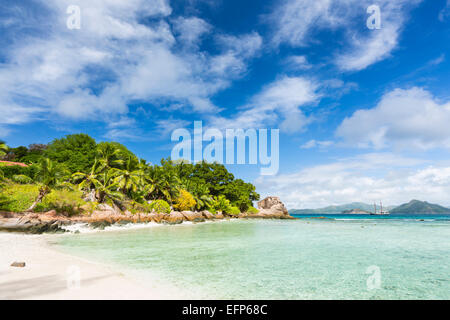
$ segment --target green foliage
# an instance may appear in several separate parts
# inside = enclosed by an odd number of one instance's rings
[[[24,185],[8,182],[1,187],[0,192],[0,211],[15,212],[22,212],[29,208],[35,199],[39,192],[39,185]]]
[[[155,210],[156,212],[161,213],[169,214],[171,211],[170,205],[165,201],[163,200],[154,200],[150,205],[151,210]]]
[[[20,184],[28,184],[32,183],[32,179],[29,177],[25,175],[21,174],[17,175],[12,176],[12,181],[13,181]]]
[[[1,142],[0,143],[0,157],[2,157],[6,155],[9,149],[7,145],[5,143]]]
[[[31,178],[35,177],[36,171],[37,171],[35,166],[23,167],[15,165],[13,166],[1,166],[0,164],[0,170],[3,174],[5,178],[7,178],[11,179],[15,175],[25,175]]]
[[[232,210],[231,207],[232,207],[230,202],[225,196],[221,195],[220,196],[214,197],[212,202],[208,210],[215,213],[219,212],[226,213],[230,212]]]
[[[179,211],[186,211],[191,210],[196,206],[196,202],[193,196],[187,191],[183,189],[182,188],[178,197],[175,201],[174,208],[178,210]]]
[[[35,177],[35,181],[37,181],[50,188],[56,187],[62,183],[63,181],[68,179],[68,172],[65,166],[61,164],[52,161],[48,158],[42,158],[40,162],[35,165],[36,171]]]
[[[58,139],[47,145],[34,144],[27,147],[18,147],[9,150],[8,157],[14,157],[15,161],[32,162],[30,167],[13,166],[0,168],[0,175],[24,185],[32,180],[40,184],[36,199],[29,209],[44,210],[48,209],[67,210],[69,204],[77,208],[79,203],[66,198],[59,204],[52,197],[63,187],[70,187],[72,192],[76,187],[70,183],[76,184],[78,200],[87,199],[91,203],[106,203],[135,212],[148,212],[152,210],[169,213],[171,204],[178,210],[206,210],[235,214],[251,210],[252,202],[259,199],[254,186],[234,177],[222,164],[202,162],[194,164],[183,161],[172,161],[168,159],[162,159],[160,165],[147,164],[145,160],[139,159],[124,146],[116,142],[102,142],[98,144],[89,135],[77,134]],[[151,205],[147,205],[147,200],[154,200]]]
[[[236,215],[236,216],[240,214],[241,212],[239,208],[234,206],[233,206],[229,208],[228,211],[225,212],[231,215]]]
[[[36,212],[46,212],[52,210],[71,216],[72,215],[79,214],[83,211],[81,207],[87,203],[82,200],[82,192],[78,191],[72,191],[65,189],[60,190],[52,190],[49,194],[44,197],[43,201],[36,206],[34,210]]]
[[[129,200],[125,205],[126,209],[130,211],[132,214],[141,213],[150,213],[152,210],[152,206],[146,202],[142,203],[132,200]]]
[[[94,163],[97,145],[94,139],[85,134],[73,134],[60,139],[56,139],[48,145],[48,147],[44,154],[48,158],[59,163],[64,164],[71,173],[78,172],[88,172]]]
[[[252,206],[248,208],[246,212],[250,214],[256,214],[260,211]]]

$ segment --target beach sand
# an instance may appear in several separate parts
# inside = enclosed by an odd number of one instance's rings
[[[161,288],[145,287],[129,276],[113,270],[106,266],[95,263],[59,252],[48,245],[47,238],[52,236],[0,233],[0,299],[65,299],[69,300],[88,299],[172,299],[178,298],[171,289],[165,290]],[[9,266],[14,262],[25,262],[27,266],[23,268]]]

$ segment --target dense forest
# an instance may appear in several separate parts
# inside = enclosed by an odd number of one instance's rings
[[[123,145],[116,142],[97,142],[87,134],[74,134],[53,141],[47,145],[39,144],[32,144],[28,147],[9,148],[5,143],[0,141],[0,181],[0,211],[37,211],[56,210],[71,214],[79,213],[87,208],[93,210],[100,204],[106,204],[118,210],[136,212],[148,212],[153,211],[168,213],[173,209],[178,211],[191,210],[208,210],[213,213],[220,212],[232,215],[242,212],[254,212],[253,201],[259,200],[259,195],[252,184],[236,179],[222,164],[201,162],[195,164],[167,159],[162,159],[159,165],[147,163],[145,159],[140,159]]]

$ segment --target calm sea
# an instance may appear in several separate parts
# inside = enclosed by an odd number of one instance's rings
[[[112,265],[120,271],[131,273],[147,285],[155,287],[169,285],[191,298],[228,299],[450,299],[450,216],[401,216],[307,215],[294,221],[274,220],[241,220],[153,227],[80,234],[62,235],[57,242],[58,247],[67,252]]]

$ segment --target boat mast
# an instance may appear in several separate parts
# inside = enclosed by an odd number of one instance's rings
[[[376,214],[377,213],[376,204],[375,202],[374,204],[374,214]]]
[[[382,203],[380,200],[380,211],[381,209],[380,213],[383,214]]]

